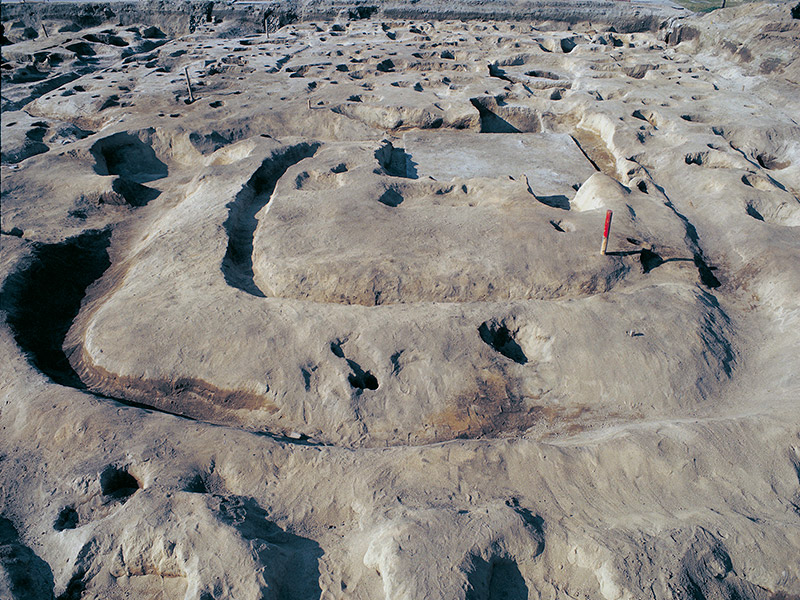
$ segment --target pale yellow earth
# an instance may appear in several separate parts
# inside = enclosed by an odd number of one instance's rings
[[[674,7],[620,2],[607,9],[550,7],[545,17],[473,15],[413,19],[395,7],[332,9],[328,19],[263,7],[198,9],[189,20],[153,6],[138,26],[118,6],[36,14],[31,7],[3,5],[2,178],[0,402],[0,598],[428,600],[800,599],[800,23],[786,2],[750,4],[698,15]],[[599,252],[607,210],[614,211],[607,255]]]

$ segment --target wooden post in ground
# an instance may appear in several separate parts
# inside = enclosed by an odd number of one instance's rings
[[[184,71],[189,95],[189,103],[193,103],[195,100],[192,89],[188,72],[188,67],[184,67]]]

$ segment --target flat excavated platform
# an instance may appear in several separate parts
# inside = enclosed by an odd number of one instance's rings
[[[577,187],[596,171],[569,134],[544,132],[540,133],[484,133],[434,130],[409,132],[404,135],[405,150],[407,154],[407,175],[422,178],[429,176],[439,181],[449,181],[455,178],[488,177],[511,177],[515,179],[527,177],[531,190],[538,197],[564,197],[570,200],[574,195]]]

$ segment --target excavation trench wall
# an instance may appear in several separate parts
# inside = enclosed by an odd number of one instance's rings
[[[636,11],[630,11],[630,5],[623,2],[595,0],[574,1],[530,1],[522,3],[500,0],[485,2],[471,1],[455,4],[441,0],[426,0],[415,2],[362,3],[324,0],[313,0],[303,3],[294,0],[286,2],[229,5],[217,2],[166,2],[154,3],[122,2],[102,3],[46,2],[3,4],[0,14],[3,22],[21,22],[38,30],[42,21],[72,21],[82,27],[95,27],[105,23],[121,26],[156,26],[171,36],[190,33],[203,23],[236,21],[238,34],[263,33],[266,18],[271,30],[296,21],[375,18],[437,20],[475,20],[538,21],[547,22],[555,29],[581,22],[612,26],[620,32],[655,31],[662,27],[667,20],[686,13],[664,6],[638,6]]]

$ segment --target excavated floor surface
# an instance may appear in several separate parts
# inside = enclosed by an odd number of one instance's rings
[[[4,21],[2,177],[3,440],[0,445],[0,591],[14,598],[637,598],[797,598],[800,519],[798,332],[800,285],[800,127],[797,123],[800,27],[785,3],[754,5],[664,21],[659,32],[618,33],[611,24],[408,20],[340,15],[335,21],[297,22],[256,34],[235,19],[209,18],[185,34],[81,19],[43,19],[47,38],[29,23]],[[605,211],[613,210],[609,253],[599,254]]]

